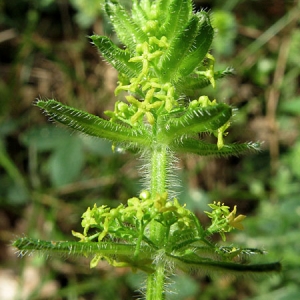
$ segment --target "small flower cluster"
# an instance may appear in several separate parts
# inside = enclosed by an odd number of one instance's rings
[[[72,231],[73,236],[79,238],[80,242],[103,241],[111,241],[115,240],[124,241],[128,243],[136,244],[136,251],[135,256],[139,255],[138,250],[141,243],[157,247],[154,240],[148,235],[151,222],[158,222],[170,233],[176,230],[195,230],[195,218],[193,214],[183,206],[179,204],[178,199],[168,200],[167,192],[152,198],[149,191],[143,190],[138,197],[129,198],[126,206],[122,204],[115,208],[110,208],[104,205],[99,207],[95,204],[91,210],[90,206],[82,216],[82,220],[81,224],[84,229],[82,233]],[[96,255],[92,261],[91,266],[96,266],[101,256]],[[165,247],[168,248],[168,242]]]
[[[205,212],[211,220],[212,224],[211,223],[210,227],[206,230],[212,234],[215,233],[219,233],[225,242],[226,238],[225,233],[228,232],[232,231],[234,229],[238,229],[243,230],[244,228],[241,222],[247,217],[244,215],[240,215],[236,216],[236,206],[234,206],[234,208],[230,213],[230,209],[229,206],[225,206],[223,202],[222,204],[219,202],[214,202],[213,204],[209,204],[209,206],[212,210],[212,212],[209,212],[205,211]]]

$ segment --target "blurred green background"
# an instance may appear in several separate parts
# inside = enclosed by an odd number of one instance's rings
[[[17,237],[27,236],[50,240],[73,240],[71,229],[81,231],[81,214],[94,203],[115,206],[138,193],[142,187],[137,168],[143,163],[128,153],[112,153],[110,143],[80,135],[52,123],[32,104],[36,98],[47,99],[55,98],[63,103],[102,116],[104,110],[113,108],[115,98],[113,93],[117,78],[116,72],[103,61],[86,36],[93,34],[105,34],[116,40],[114,34],[101,9],[102,0],[1,0],[0,5],[0,276],[0,300],[47,299],[117,300],[138,298],[137,291],[145,279],[140,273],[134,274],[128,269],[114,269],[103,262],[95,269],[89,269],[89,261],[83,258],[53,257],[35,255],[19,258],[9,243]],[[227,243],[268,250],[270,260],[281,260],[284,266],[282,274],[265,278],[237,278],[223,277],[209,278],[203,274],[189,276],[179,273],[178,277],[171,278],[170,291],[176,291],[167,299],[205,300],[240,299],[267,300],[300,299],[300,95],[300,23],[300,3],[295,0],[243,0],[195,1],[195,8],[210,10],[217,33],[212,50],[216,60],[216,70],[233,65],[236,75],[219,82],[216,89],[207,88],[202,93],[239,109],[227,138],[227,142],[264,141],[261,153],[225,159],[210,159],[192,156],[182,156],[179,162],[181,185],[179,200],[197,213],[204,225],[210,222],[203,212],[211,201],[221,201],[232,207],[237,204],[239,213],[246,214],[245,231],[230,234]],[[122,0],[123,4],[129,7],[131,1]]]

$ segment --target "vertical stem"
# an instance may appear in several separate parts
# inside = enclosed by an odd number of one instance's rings
[[[167,191],[167,178],[168,162],[167,153],[168,153],[166,145],[159,145],[152,148],[150,167],[150,190],[151,196],[155,198],[157,196],[161,195]],[[150,225],[150,237],[153,242],[160,247],[164,247],[165,228],[161,224],[157,222],[153,221]]]
[[[151,174],[150,175],[150,191],[153,198],[167,191],[167,176],[169,166],[168,161],[168,151],[166,146],[162,145],[158,145],[153,148],[151,155],[150,170]],[[148,275],[147,283],[146,300],[161,300],[165,299],[165,294],[164,290],[166,273],[165,275],[165,263],[162,258],[154,261],[156,264],[154,273]],[[160,249],[164,249],[164,242],[166,234],[166,229],[159,223],[154,220],[150,226],[150,238],[158,245]]]
[[[166,146],[162,145],[157,145],[152,151],[151,163],[150,170],[151,181],[150,192],[153,197],[154,197],[167,191],[167,171],[168,167],[167,150]]]
[[[160,261],[156,266],[156,271],[153,273],[148,275],[147,283],[147,287],[146,300],[164,300],[165,298],[164,284],[165,282],[165,265],[163,261]]]

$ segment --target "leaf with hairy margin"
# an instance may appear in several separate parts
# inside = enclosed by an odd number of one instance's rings
[[[249,264],[244,264],[229,262],[220,261],[208,259],[204,259],[193,254],[188,255],[178,256],[172,255],[168,255],[171,259],[178,263],[178,267],[184,270],[193,270],[193,272],[198,270],[202,272],[213,273],[218,272],[230,275],[231,274],[237,276],[237,275],[244,276],[254,275],[265,274],[273,272],[281,272],[281,266],[280,262],[261,263]]]
[[[145,130],[126,127],[122,125],[108,121],[96,116],[62,104],[54,100],[42,101],[44,100],[37,100],[36,105],[42,109],[54,120],[71,128],[89,135],[110,140],[114,142],[123,142],[129,144],[136,144],[141,147],[150,145],[150,140],[146,138],[148,134]]]
[[[178,117],[173,117],[167,120],[162,120],[164,123],[164,128],[161,132],[162,137],[161,138],[165,143],[169,143],[174,140],[180,137],[197,133],[204,132],[208,132],[216,130],[222,126],[231,118],[232,114],[232,110],[230,106],[220,103],[222,104],[218,104],[205,107],[200,107],[187,110],[182,116]]]
[[[189,153],[198,155],[203,156],[209,156],[224,157],[232,155],[234,156],[238,156],[245,153],[250,152],[255,152],[260,150],[260,144],[251,142],[247,143],[226,144],[220,149],[218,149],[217,144],[213,144],[200,140],[193,138],[188,138],[181,140],[177,140],[170,144],[170,148],[175,152],[182,153]]]
[[[132,18],[124,8],[124,7],[114,1],[107,0],[105,5],[105,9],[107,14],[110,18],[119,39],[123,44],[131,50],[134,51],[137,43],[142,43],[148,41],[148,37],[138,24],[136,24]]]
[[[110,39],[105,36],[93,35],[90,37],[95,45],[101,53],[105,60],[113,66],[118,72],[126,74],[129,78],[137,76],[141,70],[143,66],[139,63],[133,62],[129,62],[131,57],[128,51],[118,48]]]

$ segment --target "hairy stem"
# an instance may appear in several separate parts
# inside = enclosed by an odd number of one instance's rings
[[[163,145],[158,145],[153,148],[151,155],[150,169],[151,175],[150,173],[151,179],[150,192],[153,197],[157,197],[155,196],[160,195],[167,191],[167,171],[169,168],[168,163],[167,152],[167,147]]]
[[[164,145],[155,145],[152,150],[151,156],[150,169],[150,182],[150,189],[152,197],[158,197],[162,195],[167,191],[168,185],[168,172],[169,168],[168,151],[167,147]],[[147,284],[146,300],[161,300],[165,299],[164,293],[165,273],[165,265],[163,261],[159,260],[156,264],[154,273],[148,275]],[[150,224],[150,238],[160,249],[164,249],[164,244],[166,233],[166,228],[159,223],[155,221]]]
[[[164,284],[165,282],[165,265],[163,261],[161,261],[156,265],[156,269],[155,272],[149,275],[148,274],[147,285],[146,300],[164,300],[165,298]]]
[[[167,178],[168,176],[167,171],[169,168],[167,155],[168,151],[166,146],[162,145],[155,145],[152,150],[151,156],[150,169],[150,191],[153,198],[162,196],[167,190],[167,182],[168,182]],[[150,238],[157,246],[161,247],[165,246],[164,245],[165,228],[159,223],[153,220],[150,225]]]

